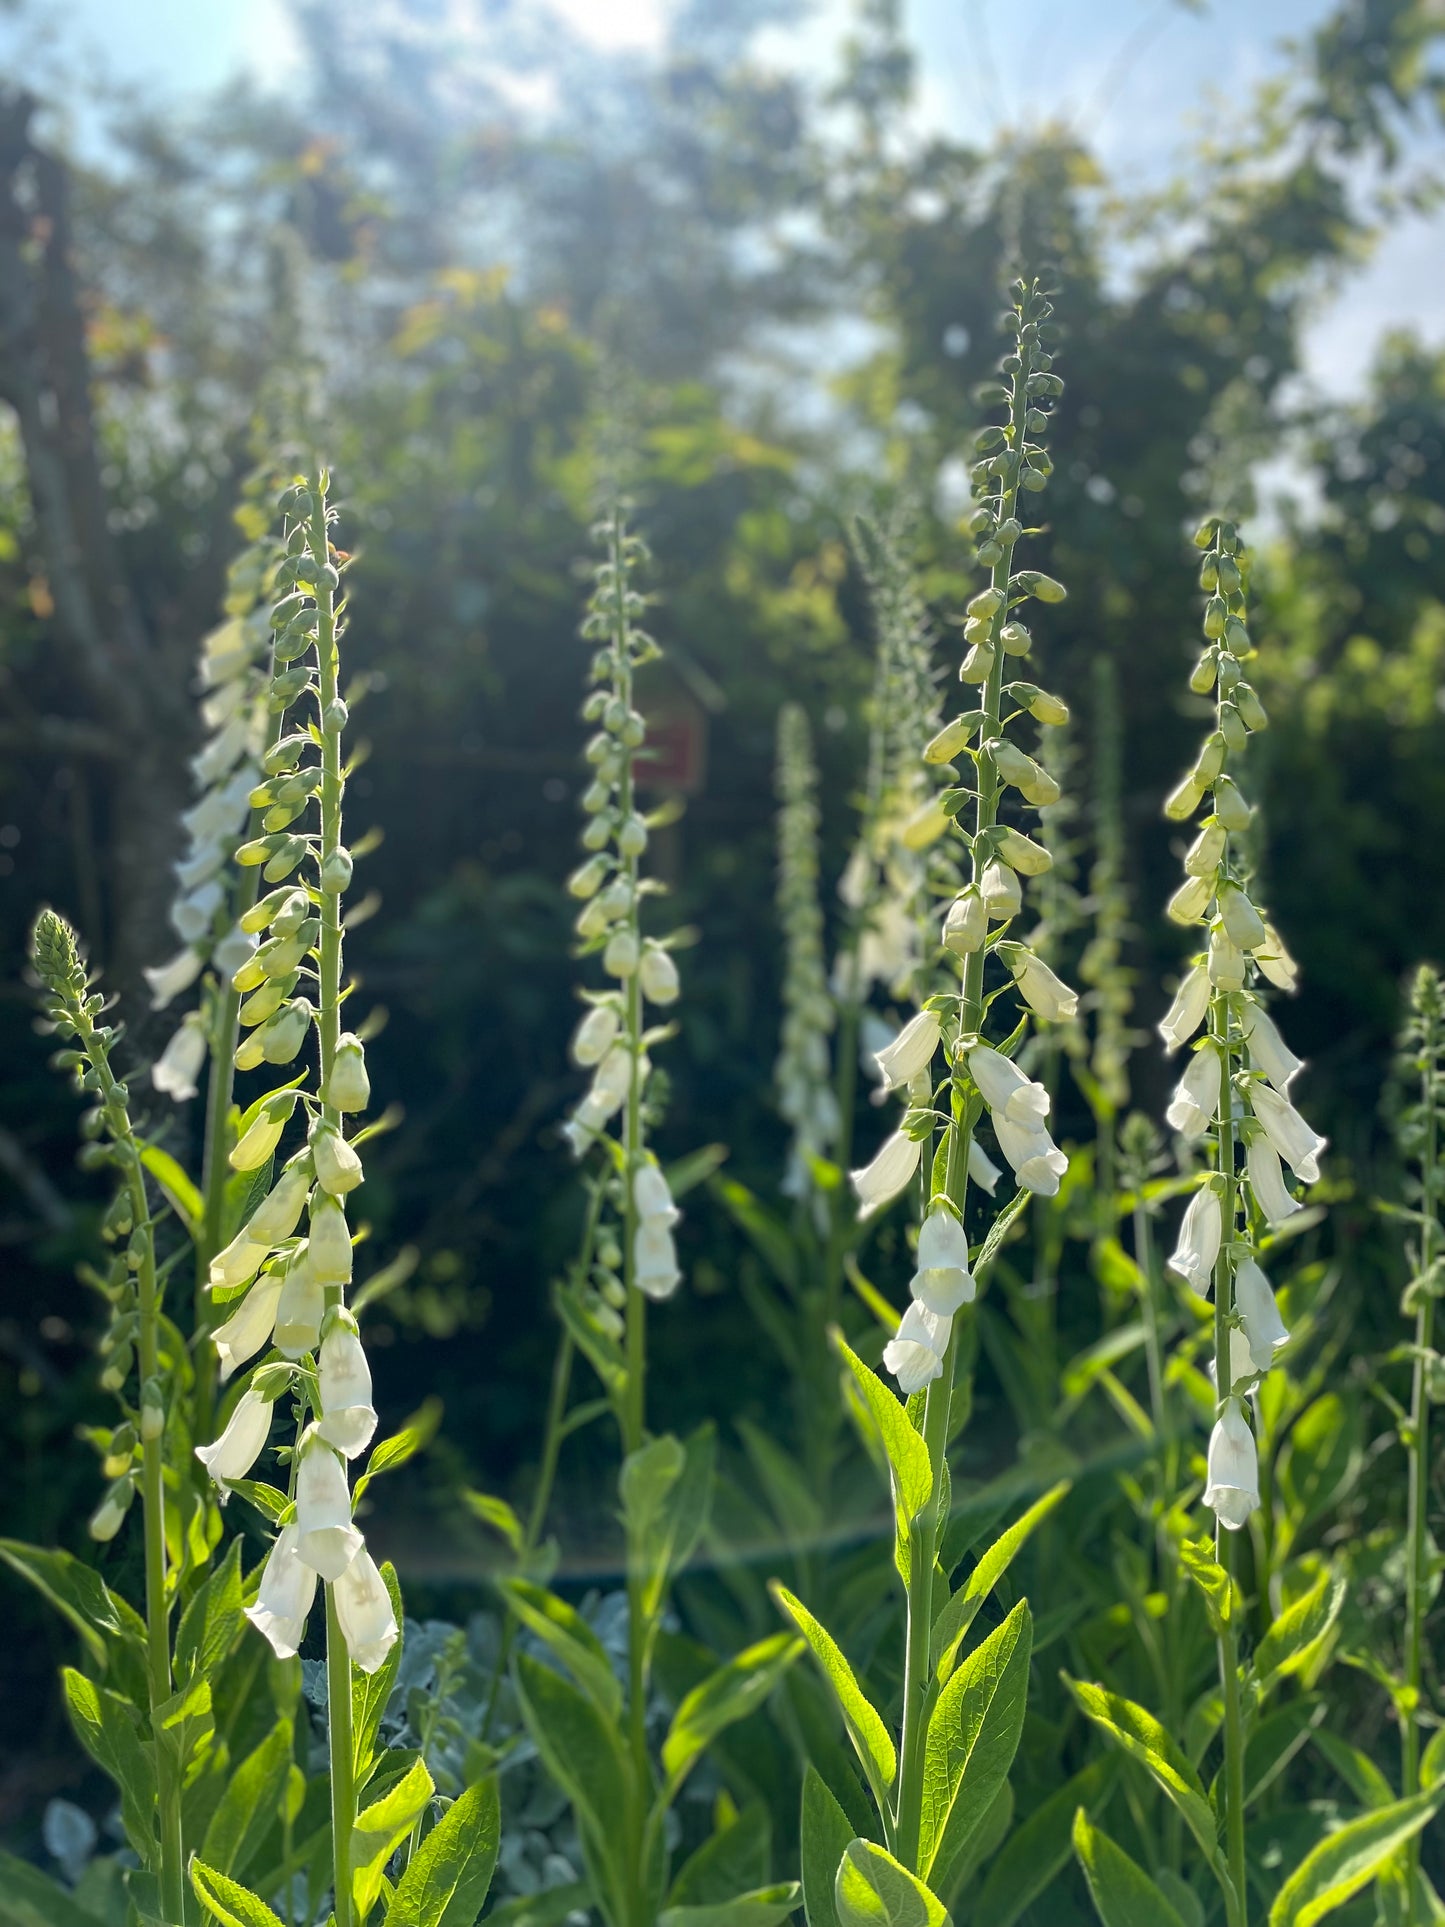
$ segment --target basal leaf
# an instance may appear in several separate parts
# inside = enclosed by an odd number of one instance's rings
[[[786,1882],[748,1892],[726,1901],[694,1906],[669,1907],[659,1915],[658,1927],[775,1927],[795,1911],[801,1900],[801,1886],[796,1882]]]
[[[181,1618],[176,1637],[175,1656],[176,1678],[182,1682],[213,1675],[228,1655],[244,1624],[240,1562],[241,1540],[237,1536],[228,1546],[226,1555],[192,1596]],[[204,1855],[208,1864],[228,1873],[231,1868]]]
[[[934,1706],[925,1742],[924,1777],[919,1862],[921,1873],[938,1889],[948,1890],[953,1866],[991,1807],[1007,1777],[1018,1744],[1026,1702],[1032,1623],[1026,1602],[1020,1601],[1008,1616],[953,1673]]]
[[[220,1874],[243,1876],[278,1814],[292,1765],[293,1733],[291,1721],[282,1719],[233,1773],[206,1829],[200,1852],[204,1864]]]
[[[1266,1691],[1281,1679],[1305,1670],[1319,1653],[1343,1606],[1346,1590],[1343,1576],[1325,1569],[1308,1592],[1296,1600],[1275,1619],[1255,1650],[1253,1665],[1256,1683]]]
[[[616,1720],[620,1715],[623,1694],[603,1645],[587,1622],[567,1601],[528,1581],[517,1579],[502,1582],[501,1589],[520,1621],[549,1646],[607,1719]]]

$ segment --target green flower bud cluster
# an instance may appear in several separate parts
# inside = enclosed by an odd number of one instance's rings
[[[784,944],[785,962],[782,990],[784,1012],[780,1049],[774,1072],[780,1113],[793,1130],[788,1165],[782,1186],[784,1194],[801,1200],[814,1194],[814,1163],[828,1156],[838,1137],[839,1114],[831,1076],[830,1038],[837,1016],[827,979],[823,915],[819,894],[819,834],[818,779],[807,715],[798,704],[786,704],[779,713],[777,729],[776,788],[779,801],[777,907]]]

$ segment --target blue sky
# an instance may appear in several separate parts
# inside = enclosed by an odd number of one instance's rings
[[[1327,0],[1210,0],[1198,10],[1172,0],[907,0],[908,28],[921,56],[921,118],[927,126],[985,135],[997,127],[1063,118],[1078,128],[1123,188],[1163,179],[1191,137],[1229,100],[1238,101],[1281,63],[1280,42],[1307,33],[1328,11]],[[265,83],[283,85],[297,58],[284,0],[31,0],[29,25],[0,20],[0,58],[7,67],[42,38],[33,20],[46,20],[46,65],[52,73],[92,73],[185,103],[243,71]],[[1411,324],[1432,339],[1445,338],[1445,221],[1407,220],[1340,290],[1321,299],[1308,336],[1308,371],[1319,388],[1344,395],[1356,389],[1382,331]],[[601,43],[647,49],[662,33],[666,0],[532,0],[561,14]],[[763,44],[769,57],[825,76],[848,24],[851,0],[817,0],[812,20],[801,31],[769,35]],[[466,16],[470,0],[437,0],[443,11]]]

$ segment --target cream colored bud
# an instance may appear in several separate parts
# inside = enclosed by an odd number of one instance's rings
[[[930,801],[917,808],[904,823],[900,832],[900,841],[911,851],[923,851],[940,839],[950,827],[951,819],[936,801]]]
[[[1212,818],[1204,823],[1184,859],[1184,870],[1189,877],[1214,879],[1225,856],[1227,848],[1227,834],[1222,825]]]
[[[318,1285],[329,1286],[350,1284],[353,1266],[353,1248],[343,1206],[339,1200],[328,1194],[313,1198],[310,1214],[309,1268]]]
[[[1017,915],[1022,907],[1022,893],[1016,874],[999,860],[995,859],[987,863],[980,881],[982,899],[988,918],[996,922],[1006,921]]]
[[[336,1129],[322,1120],[318,1120],[312,1131],[310,1143],[317,1179],[323,1190],[334,1197],[344,1196],[363,1182],[364,1172],[362,1161],[355,1147]]]
[[[1182,925],[1196,923],[1203,917],[1214,894],[1214,877],[1189,877],[1176,891],[1167,904],[1167,913],[1171,920]]]
[[[1249,828],[1253,813],[1238,788],[1228,776],[1220,776],[1214,784],[1214,809],[1219,821],[1228,832],[1241,833]]]
[[[970,646],[960,667],[959,675],[961,682],[977,685],[986,682],[996,660],[994,648],[987,642],[977,642]]]
[[[680,993],[680,981],[675,961],[669,952],[656,944],[650,943],[644,946],[639,968],[639,980],[644,997],[655,1005],[666,1006],[676,1002]]]
[[[942,944],[955,955],[966,955],[977,951],[985,942],[987,930],[987,913],[982,897],[976,888],[970,886],[950,903],[945,915],[942,932]]]
[[[339,1037],[330,1075],[321,1094],[323,1102],[343,1112],[359,1112],[365,1108],[370,1098],[370,1086],[366,1068],[364,1048],[354,1033],[346,1032]]]
[[[1005,827],[1000,831],[998,849],[1001,860],[1017,872],[1029,876],[1041,875],[1051,869],[1053,864],[1052,854],[1044,847],[1011,827]]]
[[[1263,920],[1242,888],[1226,882],[1219,887],[1219,912],[1230,939],[1241,951],[1252,952],[1265,943],[1267,935]]]

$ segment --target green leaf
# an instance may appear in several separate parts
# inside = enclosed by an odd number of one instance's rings
[[[1009,1927],[1047,1891],[1067,1863],[1073,1847],[1074,1818],[1081,1807],[1092,1813],[1102,1806],[1118,1777],[1115,1755],[1092,1762],[1041,1803],[1011,1833],[990,1866],[976,1908],[976,1917],[990,1927]]]
[[[147,1143],[142,1146],[140,1154],[142,1164],[153,1177],[180,1220],[188,1238],[194,1244],[197,1240],[204,1220],[204,1202],[196,1185],[175,1158],[157,1145]]]
[[[380,1567],[380,1575],[390,1597],[399,1635],[379,1668],[369,1675],[352,1666],[352,1706],[354,1771],[357,1787],[364,1786],[373,1768],[377,1733],[400,1669],[404,1640],[404,1609],[399,1585],[393,1565],[387,1561]]]
[[[1103,1927],[1186,1927],[1184,1922],[1160,1888],[1132,1858],[1101,1832],[1091,1826],[1082,1807],[1076,1815],[1073,1831],[1073,1844]]]
[[[1013,1227],[1030,1203],[1034,1194],[1021,1186],[994,1219],[975,1260],[974,1271],[976,1278],[990,1265],[1003,1245]]]
[[[573,1341],[592,1366],[605,1390],[614,1399],[621,1396],[626,1387],[627,1370],[624,1355],[616,1341],[598,1327],[569,1290],[559,1287],[554,1293],[553,1301],[560,1321]]]
[[[363,1921],[380,1893],[387,1861],[426,1809],[434,1793],[434,1781],[423,1760],[418,1759],[381,1797],[357,1814],[351,1837],[351,1870],[353,1898],[357,1913]]]
[[[524,1653],[516,1660],[516,1683],[523,1719],[547,1771],[572,1804],[580,1824],[591,1831],[594,1850],[611,1870],[613,1886],[617,1886],[616,1859],[626,1840],[631,1770],[615,1725],[603,1719],[592,1702],[553,1669]]]
[[[1312,1736],[1313,1744],[1350,1788],[1362,1805],[1372,1808],[1386,1807],[1393,1801],[1394,1789],[1381,1771],[1369,1757],[1339,1736],[1324,1729],[1317,1729]]]
[[[223,1927],[283,1927],[283,1923],[265,1902],[234,1880],[207,1865],[198,1858],[192,1858],[189,1869],[191,1884],[196,1896]]]
[[[104,1923],[76,1903],[66,1889],[36,1868],[0,1849],[0,1927],[104,1927]]]
[[[366,1469],[356,1482],[354,1500],[359,1503],[371,1481],[381,1473],[395,1469],[407,1462],[430,1443],[436,1432],[442,1415],[441,1401],[430,1396],[405,1423],[400,1431],[377,1444],[370,1454]]]
[[[496,1778],[488,1778],[465,1790],[418,1847],[399,1882],[384,1919],[384,1927],[474,1927],[490,1888],[500,1843],[500,1810]]]
[[[1229,1623],[1237,1603],[1237,1591],[1230,1576],[1216,1560],[1213,1539],[1205,1538],[1198,1541],[1182,1540],[1179,1550],[1181,1566],[1203,1596],[1211,1627],[1217,1634]]]
[[[282,1719],[234,1772],[208,1824],[200,1852],[206,1866],[224,1875],[242,1876],[278,1814],[292,1764],[293,1730],[290,1720]]]
[[[1425,1748],[1420,1761],[1420,1776],[1423,1784],[1429,1785],[1445,1776],[1445,1725],[1437,1728]]]
[[[642,1579],[642,1607],[649,1621],[659,1612],[669,1577],[685,1564],[705,1528],[710,1504],[716,1438],[711,1426],[703,1426],[684,1444],[670,1435],[653,1440],[628,1457],[622,1469],[620,1488],[632,1562]]]
[[[897,1538],[894,1559],[906,1580],[907,1574],[908,1540],[911,1524],[931,1498],[933,1486],[932,1469],[926,1444],[910,1422],[905,1408],[880,1378],[860,1361],[835,1330],[832,1341],[852,1376],[844,1382],[850,1394],[849,1404],[867,1442],[871,1438],[880,1444],[888,1466],[894,1501]]]
[[[669,1907],[659,1915],[658,1927],[775,1927],[795,1911],[801,1899],[801,1886],[796,1882],[786,1882],[752,1891],[723,1902],[692,1906]]]
[[[1343,1606],[1346,1590],[1344,1577],[1327,1569],[1321,1573],[1313,1587],[1280,1614],[1260,1641],[1253,1658],[1254,1680],[1265,1691],[1282,1679],[1305,1670],[1318,1655]]]
[[[846,1657],[826,1629],[788,1589],[775,1580],[771,1588],[775,1600],[807,1640],[823,1674],[837,1698],[848,1733],[879,1803],[893,1782],[898,1768],[893,1740],[883,1720],[861,1688]]]
[[[1138,1705],[1097,1685],[1075,1682],[1066,1673],[1061,1676],[1082,1711],[1129,1755],[1143,1765],[1181,1812],[1217,1875],[1222,1871],[1218,1847],[1218,1832],[1215,1817],[1195,1769],[1159,1722]]]
[[[1072,1487],[1066,1479],[1053,1486],[992,1544],[979,1560],[963,1587],[953,1594],[934,1623],[933,1640],[939,1686],[945,1684],[955,1666],[961,1645],[978,1611],[1038,1524],[1056,1508]]]
[[[777,1633],[750,1647],[722,1666],[684,1698],[676,1712],[662,1748],[662,1764],[673,1791],[714,1736],[724,1728],[751,1714],[764,1703],[783,1673],[804,1651],[804,1641],[786,1633]]]
[[[772,1214],[746,1186],[729,1177],[716,1177],[709,1186],[776,1278],[790,1291],[796,1293],[798,1286],[798,1252],[786,1224]]]
[[[155,1856],[156,1779],[151,1753],[142,1745],[136,1713],[128,1703],[71,1668],[61,1669],[62,1688],[70,1718],[81,1744],[117,1785],[121,1796],[122,1821],[129,1843],[147,1865]]]
[[[241,1496],[273,1524],[278,1522],[290,1505],[287,1495],[279,1489],[264,1482],[248,1480],[227,1481],[230,1491]]]
[[[182,1616],[176,1637],[175,1666],[177,1680],[184,1682],[214,1674],[229,1653],[244,1623],[240,1560],[241,1542],[238,1536],[231,1541],[224,1558],[193,1595]],[[231,1871],[228,1864],[216,1861],[202,1851],[207,1863],[223,1872]]]
[[[103,1671],[110,1656],[108,1641],[131,1641],[143,1649],[146,1629],[142,1617],[121,1598],[111,1593],[97,1572],[67,1552],[33,1547],[18,1541],[0,1538],[0,1558],[31,1585],[68,1621],[82,1640],[96,1665]]]
[[[857,1838],[847,1845],[836,1873],[835,1898],[839,1927],[946,1927],[951,1917],[928,1887],[877,1844]]]
[[[925,1746],[919,1865],[921,1873],[937,1887],[948,1889],[950,1872],[975,1830],[983,1821],[1007,1777],[1018,1744],[1026,1703],[1032,1622],[1026,1602],[1020,1601],[1005,1619],[956,1670],[941,1693],[930,1717]]]
[[[216,1733],[211,1681],[203,1677],[191,1681],[154,1709],[152,1721],[153,1735],[158,1745],[168,1750],[187,1785],[194,1780],[211,1749]]]
[[[723,1823],[688,1859],[672,1884],[667,1900],[669,1908],[709,1905],[752,1890],[766,1881],[770,1854],[770,1825],[766,1806],[755,1801]]]
[[[475,1490],[463,1489],[459,1495],[469,1511],[503,1539],[514,1553],[521,1554],[525,1541],[525,1533],[522,1523],[512,1507],[501,1498]]]
[[[519,1620],[548,1645],[609,1720],[620,1718],[622,1693],[607,1654],[595,1632],[572,1606],[540,1586],[515,1578],[501,1583],[500,1588]]]
[[[1438,1784],[1406,1799],[1361,1815],[1330,1834],[1309,1853],[1282,1886],[1269,1913],[1269,1927],[1310,1927],[1358,1893],[1411,1837],[1421,1830],[1445,1801],[1445,1784]]]
[[[499,1904],[487,1916],[486,1927],[561,1927],[572,1913],[586,1913],[593,1903],[594,1897],[587,1881],[577,1881],[542,1890],[534,1895],[521,1895]]]
[[[811,1762],[805,1769],[801,1811],[801,1870],[805,1915],[809,1927],[840,1927],[835,1891],[837,1877],[844,1853],[856,1834],[851,1822]]]

